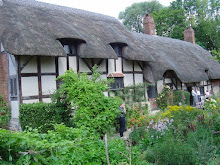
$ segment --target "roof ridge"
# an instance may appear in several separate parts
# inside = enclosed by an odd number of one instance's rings
[[[107,20],[113,23],[119,23],[119,21],[115,18],[114,17],[102,14],[93,12],[75,8],[64,6],[53,4],[48,3],[35,0],[3,0],[3,4],[4,6],[4,2],[12,3],[14,4],[21,5],[29,7],[33,7],[41,9],[58,10],[65,12],[68,12],[75,13],[83,17],[89,17],[89,19],[91,19],[101,21],[105,21]]]

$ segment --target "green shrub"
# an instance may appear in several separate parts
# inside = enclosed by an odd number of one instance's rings
[[[0,129],[0,152],[1,158],[0,163],[5,162],[8,164],[16,164],[20,165],[27,164],[40,164],[63,165],[70,164],[74,165],[83,164],[107,164],[106,160],[105,149],[105,145],[104,141],[97,136],[84,129],[73,128],[67,127],[64,125],[55,125],[55,129],[43,134],[38,132],[38,130],[30,130],[23,132],[16,132],[12,133],[8,130]],[[117,165],[121,162],[125,163],[129,163],[131,154],[131,161],[135,164],[141,164],[139,157],[141,152],[137,147],[131,150],[127,150],[125,142],[118,138],[108,141],[108,145],[109,157],[111,165]]]
[[[216,144],[216,147],[215,144],[213,142],[213,136],[212,132],[209,128],[209,127],[203,124],[198,122],[195,129],[187,134],[187,143],[191,145],[196,151],[196,157],[199,163],[200,162],[202,164],[206,164],[210,159],[215,157],[214,152],[218,151],[216,150],[215,150],[218,145],[219,147],[219,144]]]
[[[72,70],[69,70],[63,75],[58,78],[62,80],[62,84],[56,93],[57,98],[61,98],[61,100],[65,100],[66,103],[70,105],[76,109],[73,117],[73,121],[76,128],[84,127],[92,132],[96,131],[97,135],[103,136],[114,124],[116,120],[117,114],[119,114],[119,107],[122,102],[123,101],[117,98],[109,97],[105,96],[103,92],[109,91],[109,87],[110,81],[100,78],[101,74],[97,72],[97,68],[95,66],[93,69],[93,73],[90,77],[85,73],[79,75]]]
[[[53,124],[58,123],[63,123],[67,125],[70,125],[71,117],[70,112],[71,114],[71,109],[66,106],[66,105],[59,103],[45,103],[39,102],[41,103],[23,104],[22,105],[21,103],[19,112],[20,112],[19,118],[21,126],[21,127],[24,131],[27,127],[36,128],[41,132],[46,132],[51,129],[53,129]]]
[[[188,91],[184,91],[176,90],[178,91],[174,91],[173,94],[174,95],[173,100],[173,105],[181,105],[179,104],[184,105],[190,105],[190,93]]]
[[[173,119],[174,120],[173,124],[177,130],[182,131],[188,129],[188,127],[196,121],[199,115],[203,115],[205,112],[203,110],[194,108],[195,107],[187,106],[178,106],[174,105],[176,106],[168,106],[168,108],[166,112],[162,113],[162,116],[165,118]]]
[[[148,85],[145,83],[140,83],[138,84],[132,85],[125,87],[123,91],[118,90],[114,91],[115,95],[119,97],[124,100],[127,105],[130,105],[134,103],[141,102],[145,102],[146,100],[145,94],[145,90]]]
[[[195,156],[196,150],[195,151],[194,148],[187,144],[183,142],[179,139],[174,139],[174,137],[172,136],[167,136],[167,137],[163,139],[160,143],[156,143],[156,144],[150,147],[144,152],[144,159],[151,163],[155,163],[161,165],[188,165],[195,164],[196,162],[196,154]]]
[[[10,119],[10,110],[8,104],[4,101],[2,96],[0,94],[0,128],[5,128],[7,125]]]
[[[155,101],[156,101],[157,105],[160,110],[165,111],[165,110],[169,104],[168,101],[169,97],[167,96],[169,96],[170,88],[169,86],[164,86],[163,91],[160,93],[158,95]]]

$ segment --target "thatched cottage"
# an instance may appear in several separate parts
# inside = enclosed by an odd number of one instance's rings
[[[185,33],[185,37],[188,42],[169,38],[161,37],[155,35],[155,25],[150,15],[146,15],[144,22],[145,34],[129,32],[117,19],[107,16],[86,11],[39,2],[32,0],[0,0],[0,40],[1,44],[0,65],[0,94],[5,96],[8,100],[11,106],[12,114],[12,119],[18,119],[19,113],[19,104],[37,102],[41,101],[46,102],[50,102],[51,93],[58,87],[58,83],[55,78],[63,74],[67,69],[71,68],[76,72],[86,72],[91,73],[91,69],[95,64],[99,65],[98,70],[102,72],[102,77],[106,78],[110,77],[115,79],[115,84],[111,87],[115,90],[120,90],[127,86],[145,82],[152,83],[156,85],[155,91],[160,92],[164,84],[168,84],[175,89],[182,89],[182,83],[186,84],[189,91],[192,86],[198,85],[203,90],[210,90],[219,91],[220,69],[220,64],[210,58],[210,53],[194,43],[194,31],[190,28],[186,29]],[[150,95],[150,100],[156,95]]]

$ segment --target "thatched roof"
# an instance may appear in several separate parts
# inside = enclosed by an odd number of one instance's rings
[[[145,79],[155,81],[159,80],[167,70],[173,70],[180,79],[184,82],[197,82],[210,79],[220,79],[220,64],[210,59],[211,55],[205,50],[199,46],[183,41],[167,38],[155,36],[151,36],[144,34],[131,33],[116,19],[112,17],[86,11],[39,2],[32,0],[0,0],[0,39],[5,50],[9,53],[15,55],[30,55],[53,56],[66,56],[62,44],[57,40],[65,38],[69,38],[77,40],[80,44],[78,53],[81,58],[102,58],[106,59],[117,58],[116,54],[111,46],[112,43],[120,43],[124,45],[123,52],[123,57],[129,60],[133,60],[144,61],[144,73]],[[208,69],[208,75],[205,73]]]
[[[147,35],[148,34],[133,33],[134,36],[140,40],[142,45],[151,53],[155,60],[154,62],[145,62],[145,68],[149,68],[150,67],[153,74],[154,82],[162,78],[164,73],[168,70],[173,70],[181,81],[186,83],[193,82],[199,82],[203,80],[214,79],[220,79],[220,64],[216,61],[211,59],[211,54],[198,45],[193,44],[185,41],[163,37]],[[150,73],[146,73],[145,76],[146,80]],[[149,69],[145,69],[147,70],[149,71]]]
[[[0,8],[0,34],[3,45],[6,51],[14,55],[34,55],[57,56],[65,56],[65,53],[61,44],[57,39],[68,38],[76,39],[82,42],[79,47],[79,56],[83,58],[118,58],[110,44],[113,43],[122,43],[127,45],[124,54],[125,58],[131,60],[152,61],[153,59],[148,51],[139,46],[139,41],[134,38],[117,19],[111,17],[82,10],[59,6],[40,2],[32,0],[3,0],[3,4]]]

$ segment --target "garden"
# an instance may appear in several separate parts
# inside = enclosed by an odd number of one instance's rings
[[[64,165],[68,164],[85,165],[99,165],[103,164],[120,165],[132,164],[139,165],[151,165],[155,164],[168,165],[185,165],[200,164],[217,165],[220,161],[220,152],[219,148],[220,138],[220,119],[219,115],[220,109],[220,98],[216,96],[206,101],[204,109],[197,109],[188,105],[189,93],[182,91],[173,91],[172,100],[166,95],[171,91],[165,87],[163,92],[156,99],[158,105],[161,111],[154,115],[150,115],[148,111],[148,105],[144,103],[145,99],[143,88],[146,88],[146,84],[141,84],[134,87],[126,87],[123,92],[118,91],[111,95],[115,97],[106,97],[103,92],[110,92],[109,85],[112,81],[110,80],[104,80],[100,78],[100,73],[97,72],[97,68],[93,68],[93,74],[90,76],[84,73],[79,75],[70,70],[58,78],[62,82],[59,88],[53,96],[52,103],[42,103],[24,104],[20,105],[20,114],[19,119],[23,132],[12,131],[8,130],[6,126],[10,116],[9,107],[0,96],[0,164],[7,165],[15,164],[18,165],[41,165]],[[127,129],[132,129],[128,139],[119,138],[117,134],[118,129],[117,116],[119,113],[119,107],[122,102],[126,102],[127,116],[126,114]]]

